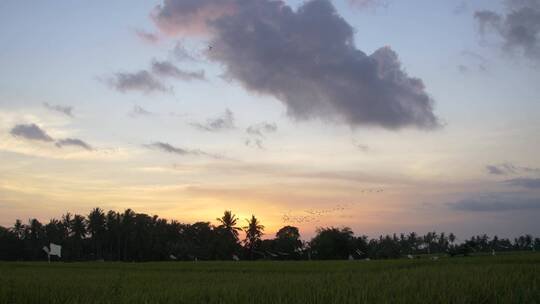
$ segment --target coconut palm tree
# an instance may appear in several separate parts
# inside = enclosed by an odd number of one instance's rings
[[[101,254],[102,244],[104,240],[104,236],[106,228],[105,227],[106,219],[105,214],[102,209],[98,208],[94,208],[89,214],[86,221],[87,225],[87,229],[90,236],[91,241],[93,250],[96,258],[101,258]]]
[[[238,235],[241,228],[236,226],[238,218],[233,214],[232,215],[232,211],[224,211],[224,215],[220,218],[216,218],[216,220],[221,223],[220,224],[217,228],[223,229],[228,232],[233,236],[235,240],[238,240]]]
[[[253,259],[254,250],[256,246],[261,240],[262,234],[263,236],[264,227],[253,214],[251,219],[246,219],[248,225],[243,228],[246,234],[245,240],[244,241],[245,247],[249,250],[251,259]]]

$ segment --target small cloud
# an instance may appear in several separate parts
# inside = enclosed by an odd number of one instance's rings
[[[487,165],[486,168],[489,174],[496,175],[502,175],[515,174],[520,169],[514,165],[510,163],[503,163],[505,164],[493,165]]]
[[[156,44],[160,41],[160,37],[157,34],[148,32],[143,30],[136,29],[135,32],[135,33],[139,39],[140,38],[143,42],[151,44]]]
[[[464,74],[468,72],[469,70],[470,69],[466,66],[461,64],[457,66],[457,68],[459,72]]]
[[[263,141],[259,138],[255,138],[253,139],[246,139],[245,141],[245,145],[249,147],[250,146],[252,146],[262,150],[264,150]]]
[[[222,157],[215,155],[207,153],[198,149],[194,150],[187,149],[176,147],[168,143],[160,142],[155,142],[151,144],[148,144],[143,146],[150,149],[154,149],[173,154],[184,156],[206,156],[214,158],[222,158]]]
[[[466,199],[453,203],[446,204],[452,209],[461,211],[484,212],[499,212],[523,210],[540,209],[540,199],[516,198],[497,199],[491,198],[484,198],[470,199]]]
[[[47,142],[51,142],[55,140],[48,135],[45,131],[35,124],[19,124],[12,128],[10,132],[11,136],[23,138],[29,140],[42,141]]]
[[[108,80],[109,85],[115,89],[121,92],[134,91],[141,91],[145,93],[158,92],[167,92],[171,90],[168,88],[151,74],[148,71],[143,70],[133,73],[116,73],[113,78]]]
[[[145,116],[149,116],[155,114],[151,112],[150,112],[138,105],[134,105],[134,106],[130,113],[129,114],[130,117]]]
[[[205,73],[203,70],[197,71],[185,71],[180,69],[170,62],[168,61],[156,61],[155,59],[152,63],[152,72],[156,75],[163,77],[172,77],[181,80],[185,81],[198,80],[206,80]]]
[[[514,186],[530,189],[540,189],[540,178],[516,178],[514,179],[506,180],[505,183]]]
[[[361,9],[372,9],[380,7],[388,7],[390,1],[386,0],[348,0],[349,4],[353,7]]]
[[[264,137],[264,134],[271,133],[273,133],[277,131],[277,125],[274,123],[261,122],[263,123],[255,124],[250,126],[246,129],[246,133],[251,135],[256,136]]]
[[[70,117],[73,117],[73,108],[70,106],[52,105],[46,102],[42,104],[47,110],[58,112]]]
[[[62,148],[68,146],[72,146],[81,148],[89,151],[93,151],[94,150],[90,145],[83,141],[79,139],[73,138],[65,138],[67,139],[62,139],[57,141],[55,144],[58,148]]]
[[[171,52],[173,56],[177,61],[182,61],[180,62],[187,61],[197,61],[197,60],[194,55],[191,54],[185,47],[182,42],[178,41],[175,45],[175,46]]]
[[[467,12],[469,8],[468,5],[467,1],[461,1],[459,4],[454,7],[453,12],[456,15],[460,15]]]
[[[502,39],[502,50],[509,52],[516,52],[531,60],[540,62],[540,45],[538,37],[540,36],[540,2],[536,0],[506,0],[505,10],[502,14],[489,10],[480,10],[475,12],[474,16],[478,23],[480,34],[492,33]]]
[[[481,72],[487,72],[489,63],[487,59],[481,55],[471,51],[465,50],[461,52],[461,56],[465,63],[458,65],[458,70],[463,73],[475,70]]]
[[[200,130],[211,132],[215,132],[228,129],[234,129],[234,116],[232,112],[228,109],[226,109],[224,114],[220,117],[212,119],[208,119],[205,123],[191,123],[192,126]]]
[[[369,146],[364,144],[362,144],[358,143],[354,145],[360,150],[364,152],[368,152],[369,150]]]
[[[492,165],[488,165],[487,164],[486,169],[489,174],[496,175],[502,175],[521,174],[525,173],[526,174],[540,174],[540,168],[534,168],[530,167],[520,166],[510,163],[502,163],[504,164]]]

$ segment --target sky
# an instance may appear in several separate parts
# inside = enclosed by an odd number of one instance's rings
[[[183,222],[212,221],[228,209],[243,219],[256,214],[271,237],[283,225],[298,225],[305,239],[313,235],[318,227],[350,227],[358,234],[377,236],[384,233],[446,231],[464,237],[485,233],[509,237],[524,233],[540,234],[540,119],[540,0],[467,1],[327,0],[297,1],[248,0],[133,0],[77,2],[63,0],[31,2],[7,0],[0,3],[0,225],[9,226],[17,219],[37,218],[45,222],[66,212],[86,214],[94,207],[121,211],[127,208]]]

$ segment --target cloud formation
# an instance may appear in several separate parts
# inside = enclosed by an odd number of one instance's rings
[[[540,178],[514,178],[516,179],[511,179],[504,182],[512,186],[516,186],[529,189],[540,189]]]
[[[145,70],[141,70],[141,71],[133,73],[116,73],[112,79],[111,77],[108,81],[109,85],[115,89],[121,92],[134,91],[141,91],[145,93],[158,92],[165,92],[170,91],[160,80],[155,77],[149,72]]]
[[[159,42],[160,39],[158,35],[154,33],[152,33],[137,29],[136,31],[135,29],[135,34],[144,42],[151,44],[155,44]]]
[[[517,172],[517,168],[515,165],[508,163],[504,163],[506,164],[492,165],[488,165],[487,164],[486,169],[489,174],[496,175],[503,175],[514,174]]]
[[[162,4],[156,6],[151,14],[152,18],[158,27],[164,32],[171,35],[183,34],[186,35],[196,35],[205,33],[208,29],[209,22],[225,15],[235,13],[238,4],[242,0],[164,0]]]
[[[527,173],[533,173],[540,174],[540,169],[538,168],[534,168],[530,167],[520,166],[510,163],[502,163],[504,164],[492,165],[488,165],[487,164],[486,169],[489,174],[496,175],[507,175]]]
[[[152,72],[156,75],[163,77],[172,77],[181,80],[185,81],[198,80],[206,80],[205,73],[204,71],[185,71],[180,69],[170,62],[168,61],[158,61],[154,60],[152,63]]]
[[[51,142],[55,140],[45,132],[45,131],[35,124],[19,124],[12,128],[10,132],[12,136],[21,138],[29,140],[41,141],[46,142]]]
[[[381,7],[387,7],[389,3],[389,1],[385,0],[348,0],[349,4],[353,7],[359,8],[361,9]]]
[[[162,142],[155,142],[151,144],[144,145],[146,148],[159,150],[164,152],[178,155],[183,156],[205,156],[215,158],[222,158],[219,156],[207,153],[198,149],[194,150],[187,149],[176,147],[168,143]]]
[[[70,106],[52,105],[46,102],[42,104],[47,110],[58,112],[70,117],[73,117],[73,108]]]
[[[540,209],[540,199],[518,198],[506,198],[502,199],[492,198],[479,198],[477,199],[466,199],[453,203],[447,205],[452,209],[461,211],[484,212],[499,212],[523,210]]]
[[[215,118],[209,119],[204,123],[191,123],[191,125],[200,130],[211,132],[215,132],[228,129],[234,129],[234,115],[232,111],[228,109],[226,109],[222,116]]]
[[[255,124],[250,126],[246,129],[246,134],[257,136],[264,137],[264,134],[271,133],[273,133],[277,131],[277,124],[273,123],[262,122],[262,123]]]
[[[369,56],[355,47],[354,40],[354,30],[336,11],[329,0],[307,1],[295,11],[282,1],[205,0],[165,0],[153,16],[156,23],[164,32],[173,33],[195,27],[210,35],[212,49],[207,52],[209,58],[222,64],[228,77],[239,82],[249,91],[274,96],[285,105],[290,116],[298,120],[317,119],[347,124],[353,127],[364,125],[378,126],[390,129],[409,127],[432,129],[441,125],[433,112],[433,100],[426,92],[422,80],[409,76],[403,69],[396,53],[389,47],[382,47]]]
[[[540,60],[540,1],[534,0],[505,0],[505,12],[499,13],[488,10],[475,11],[475,18],[479,25],[480,34],[493,33],[502,39],[503,43],[502,48],[507,51],[516,51],[522,54],[526,57],[532,60]]]
[[[142,116],[149,116],[155,114],[151,112],[150,112],[138,105],[134,105],[134,106],[130,113],[129,112],[129,116],[133,117]]]
[[[183,44],[182,42],[178,41],[175,45],[171,52],[174,58],[178,61],[195,61],[197,60],[194,55],[189,52]]]
[[[68,146],[78,147],[89,151],[93,151],[94,150],[90,145],[83,141],[79,139],[73,138],[65,138],[67,139],[62,139],[58,140],[55,144],[58,148],[62,148]]]

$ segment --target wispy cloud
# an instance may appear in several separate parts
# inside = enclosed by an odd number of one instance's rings
[[[42,104],[47,110],[58,112],[70,117],[73,117],[73,109],[71,106],[53,105],[46,102]]]
[[[461,211],[482,212],[502,212],[535,209],[540,209],[540,199],[520,198],[499,198],[501,199],[493,198],[469,198],[471,199],[466,199],[453,203],[449,203],[448,206],[452,209]]]
[[[371,9],[379,7],[387,7],[389,4],[389,0],[348,0],[348,2],[352,7],[362,9]]]
[[[172,77],[181,80],[185,81],[198,80],[206,80],[205,73],[203,70],[197,71],[185,71],[180,69],[170,62],[168,61],[156,61],[155,59],[152,63],[152,72],[156,75],[163,77]]]
[[[250,126],[246,129],[246,133],[250,135],[264,137],[265,134],[269,133],[273,133],[277,131],[277,125],[274,123],[263,122],[261,123],[255,124]]]
[[[69,146],[78,147],[89,151],[93,151],[94,149],[87,143],[80,139],[72,138],[67,138],[65,139],[61,139],[56,141],[55,145],[59,148],[61,148]]]
[[[502,38],[503,43],[502,48],[506,51],[515,51],[532,60],[540,61],[540,41],[538,37],[540,36],[540,2],[533,0],[506,0],[505,10],[502,14],[489,10],[482,10],[476,11],[474,16],[478,23],[481,34],[493,33]]]
[[[150,116],[154,114],[154,113],[151,112],[138,105],[134,105],[134,106],[130,112],[129,111],[129,115],[130,117],[145,116]]]
[[[142,70],[134,73],[116,73],[113,77],[108,80],[109,85],[115,89],[121,92],[134,91],[141,91],[145,93],[158,92],[168,92],[172,89],[167,88],[160,80],[153,76],[149,71]]]
[[[191,123],[192,126],[200,130],[211,132],[215,132],[223,130],[232,129],[234,128],[234,115],[232,111],[228,109],[226,109],[223,115],[215,118],[209,119],[204,123]]]
[[[156,44],[160,41],[160,37],[157,34],[145,31],[143,30],[137,29],[136,28],[135,33],[139,39],[141,39],[143,42],[151,44]]]
[[[540,168],[535,168],[523,166],[519,166],[511,163],[504,163],[502,164],[486,165],[486,169],[489,174],[496,175],[510,175],[514,174],[535,173],[540,174]]]
[[[540,189],[540,178],[516,178],[514,179],[506,180],[505,183],[514,186],[530,189]]]
[[[218,159],[222,158],[221,156],[208,153],[198,149],[188,149],[176,147],[168,143],[162,142],[156,142],[144,145],[144,147],[151,149],[159,150],[164,152],[178,155],[183,156],[205,156]]]

